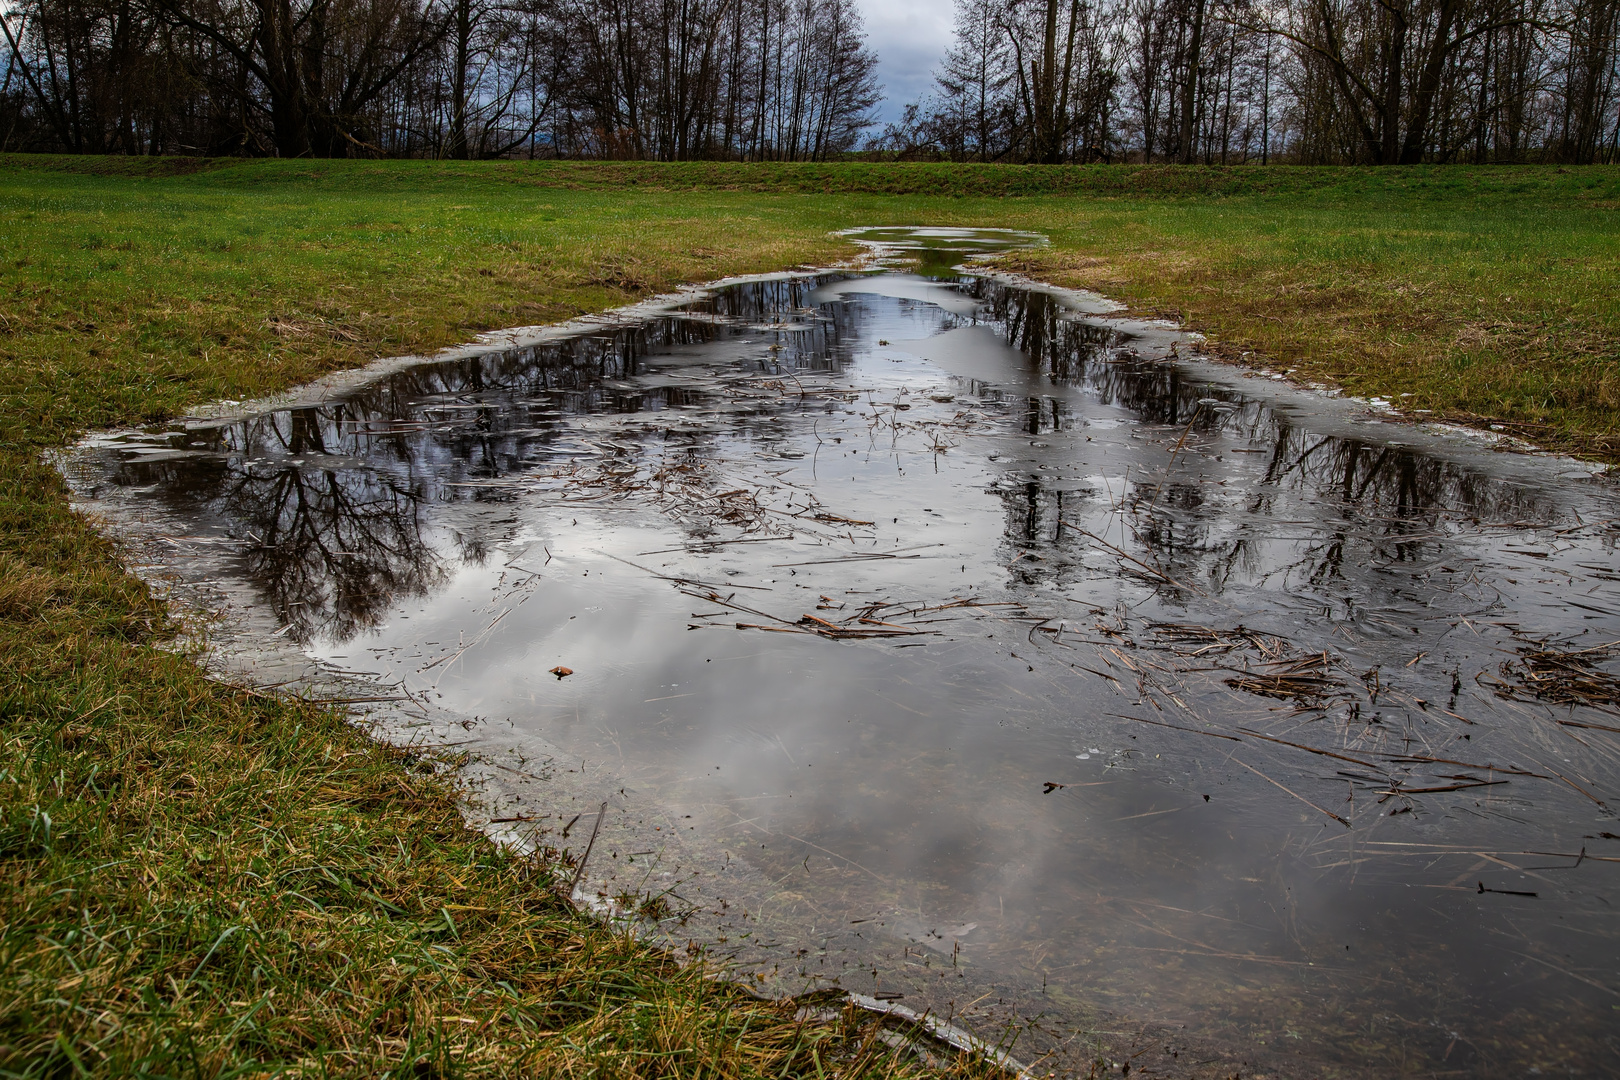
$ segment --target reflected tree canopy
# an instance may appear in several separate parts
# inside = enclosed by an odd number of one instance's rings
[[[837,379],[868,338],[873,306],[859,298],[809,305],[815,289],[851,275],[739,284],[659,317],[579,336],[411,368],[331,403],[272,412],[173,437],[189,459],[124,463],[120,482],[157,485],[168,498],[204,505],[246,543],[246,566],[296,640],[344,640],[378,623],[401,598],[429,595],[457,562],[483,558],[481,537],[430,539],[431,506],[444,503],[499,503],[517,498],[513,483],[545,466],[610,456],[633,469],[640,442],[689,464],[739,436],[769,447],[782,443],[784,409],[821,409],[788,381],[813,374]],[[1078,391],[1128,413],[1142,431],[1173,448],[1224,435],[1264,454],[1262,475],[1236,500],[1187,472],[1187,453],[1173,476],[1138,470],[1107,495],[1130,519],[1131,556],[1176,582],[1207,590],[1276,579],[1323,594],[1323,604],[1362,602],[1345,594],[1345,565],[1418,564],[1446,549],[1445,519],[1508,521],[1546,516],[1549,507],[1538,493],[1409,449],[1308,432],[1264,404],[1186,377],[1173,363],[1144,361],[1129,336],[1080,318],[1055,295],[968,277],[958,287],[982,304],[976,315],[952,315],[924,305],[936,330],[981,323],[993,329],[1028,359],[1024,378],[1053,391],[1017,396],[975,383],[975,390],[1025,436],[1058,436],[1089,423],[1072,395]],[[1027,582],[1080,575],[1087,541],[1075,520],[1098,509],[1105,494],[1056,463],[1009,473],[993,485],[1006,510],[1005,545],[1046,558],[1018,564],[1013,577]],[[1333,529],[1287,547],[1257,522],[1277,514],[1282,496],[1332,508]],[[614,444],[576,424],[578,417],[645,415],[646,426],[616,429]],[[765,400],[743,392],[774,379],[781,396]],[[692,366],[672,370],[667,363],[688,357]],[[657,419],[675,411],[684,427]]]

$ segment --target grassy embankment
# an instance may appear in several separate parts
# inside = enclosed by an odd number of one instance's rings
[[[162,650],[163,616],[116,566],[110,548],[66,509],[60,484],[37,456],[86,429],[161,419],[208,398],[255,396],[370,357],[448,345],[489,327],[554,320],[684,282],[838,256],[827,230],[853,224],[980,224],[1042,229],[1055,243],[1017,265],[1053,280],[1098,286],[1145,309],[1178,311],[1230,350],[1258,349],[1285,365],[1450,415],[1500,417],[1546,442],[1617,456],[1617,170],[1042,170],[872,166],[560,166],[262,162],[239,163],[0,159],[0,944],[0,1068],[10,1071],[216,1075],[267,1061],[327,1072],[529,1070],[654,1075],[814,1073],[852,1051],[846,1031],[806,1026],[576,918],[542,886],[546,870],[503,856],[460,827],[452,794],[407,758],[364,742],[331,713],[221,687]]]

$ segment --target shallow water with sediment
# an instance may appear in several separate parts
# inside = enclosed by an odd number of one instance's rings
[[[339,389],[89,440],[61,463],[82,503],[139,546],[143,574],[222,608],[215,634],[233,671],[343,695],[396,737],[469,751],[482,825],[510,843],[586,855],[578,893],[779,993],[837,987],[945,1015],[1046,1069],[1086,1072],[1099,1057],[1155,1075],[1614,1075],[1620,1002],[1620,678],[1620,492],[1580,462],[1515,453],[1468,433],[1394,422],[1390,410],[1199,359],[1196,338],[1091,297],[963,269],[960,259],[1039,239],[989,230],[871,230],[886,264],[729,283],[615,320],[392,368]]]

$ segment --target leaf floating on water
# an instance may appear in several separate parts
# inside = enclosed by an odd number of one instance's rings
[[[572,669],[565,666],[560,665],[549,670],[549,673],[553,674],[560,680],[574,673]]]

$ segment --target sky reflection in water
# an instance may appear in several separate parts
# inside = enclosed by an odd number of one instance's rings
[[[1613,1074],[1616,991],[1616,702],[1551,707],[1526,689],[1543,642],[1567,652],[1617,640],[1613,489],[1463,448],[1426,452],[1410,432],[1162,358],[1162,342],[1080,314],[1061,297],[946,272],[937,260],[925,272],[747,283],[647,323],[458,362],[418,366],[335,401],[105,448],[103,485],[135,491],[191,525],[244,541],[230,562],[291,637],[337,666],[397,681],[468,717],[492,718],[586,760],[675,826],[722,848],[770,886],[754,898],[755,937],[725,945],[762,969],[940,1004],[991,995],[1021,1010],[1082,1018],[1096,1008],[1327,1063],[1517,1075],[1531,1066]]]

